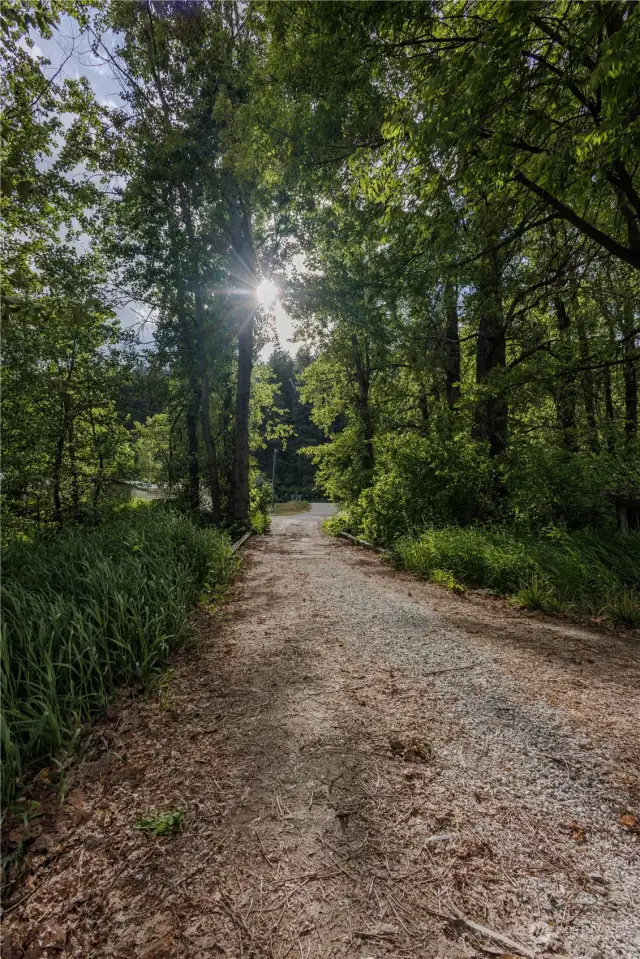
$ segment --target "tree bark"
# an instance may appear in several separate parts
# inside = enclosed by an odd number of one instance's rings
[[[578,310],[576,316],[576,325],[581,363],[585,367],[582,378],[582,388],[587,427],[587,440],[590,450],[594,453],[599,453],[599,445],[595,407],[595,399],[593,373],[589,367],[589,345],[583,318]]]
[[[451,281],[447,281],[444,292],[446,320],[445,335],[446,339],[445,346],[445,361],[446,395],[448,406],[454,409],[460,397],[460,385],[461,377],[459,331],[459,322],[457,306],[457,289]]]
[[[480,276],[479,289],[481,299],[476,358],[476,382],[479,386],[492,374],[505,368],[506,360],[506,340],[503,316],[499,266],[493,255]],[[506,451],[507,445],[508,407],[505,399],[492,384],[488,395],[480,399],[476,407],[472,435],[474,439],[489,442],[490,457],[495,457]]]
[[[254,247],[249,214],[240,197],[232,190],[229,195],[229,222],[232,246],[236,257],[237,272],[247,288],[239,297],[236,308],[238,331],[238,373],[237,378],[233,483],[233,517],[239,523],[247,525],[249,520],[250,494],[249,487],[250,449],[249,442],[251,379],[253,364],[254,317],[257,306],[255,298],[255,288],[257,284],[257,259]]]
[[[364,488],[370,485],[373,477],[374,463],[374,450],[373,446],[374,428],[369,399],[370,387],[370,369],[366,354],[363,357],[357,337],[353,334],[352,342],[358,390],[358,394],[356,403],[363,431],[363,469],[365,476]]]
[[[199,393],[195,390],[192,395],[192,399],[186,413],[187,440],[188,452],[188,501],[190,509],[195,512],[200,508],[200,485],[198,451],[197,420],[197,413],[200,403]]]
[[[625,334],[630,337],[626,339],[625,352],[625,362],[623,366],[625,406],[625,445],[630,446],[636,438],[638,430],[638,392],[637,373],[640,357],[635,342],[635,337],[630,335],[634,325],[634,319],[631,301],[628,297],[625,302],[624,313],[624,322]]]
[[[560,351],[562,355],[562,361],[567,367],[567,373],[559,383],[555,394],[558,422],[561,432],[563,445],[568,452],[575,453],[578,449],[575,416],[575,374],[572,369],[572,355],[569,334],[571,323],[570,318],[563,300],[558,297],[554,302],[560,339]]]

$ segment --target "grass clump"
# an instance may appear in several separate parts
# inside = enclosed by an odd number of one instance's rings
[[[596,532],[584,531],[570,533],[553,529],[543,534],[518,536],[514,532],[478,527],[461,528],[451,526],[400,539],[393,550],[396,562],[405,569],[448,586],[453,582],[472,587],[485,587],[496,593],[513,597],[515,602],[526,607],[602,618],[611,623],[640,628],[640,534],[602,536]]]
[[[1,676],[2,800],[10,800],[24,771],[72,747],[84,723],[106,706],[117,687],[139,685],[146,688],[165,663],[170,650],[188,636],[191,613],[203,589],[209,591],[227,582],[234,567],[227,538],[216,529],[203,529],[175,511],[151,507],[115,514],[103,525],[93,529],[74,527],[46,539],[11,543],[4,552],[2,593]]]

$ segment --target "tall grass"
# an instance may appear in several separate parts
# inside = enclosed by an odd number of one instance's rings
[[[555,530],[540,535],[518,536],[511,532],[480,527],[446,527],[426,531],[417,537],[405,537],[396,543],[393,554],[399,566],[436,581],[442,581],[442,572],[451,575],[454,581],[469,586],[483,586],[497,593],[513,596],[516,602],[525,606],[602,618],[610,622],[640,628],[640,534],[603,536],[587,531],[569,533]]]
[[[233,565],[227,538],[214,529],[202,529],[176,512],[154,507],[126,511],[94,529],[74,528],[42,541],[10,543],[3,557],[1,659],[2,707],[0,717],[3,801],[10,798],[23,772],[70,746],[83,723],[106,705],[117,687],[138,684],[146,687],[173,647],[187,636],[191,611],[203,589],[226,583]]]

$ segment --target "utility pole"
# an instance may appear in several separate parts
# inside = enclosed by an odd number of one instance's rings
[[[275,499],[275,483],[276,463],[277,449],[278,448],[274,447],[273,455],[272,478],[272,510],[274,505]]]

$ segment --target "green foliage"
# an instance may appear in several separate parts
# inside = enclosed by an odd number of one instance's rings
[[[270,484],[265,481],[262,474],[257,473],[251,476],[252,481],[250,487],[250,526],[253,531],[260,535],[266,534],[270,530],[271,522],[272,490]]]
[[[402,568],[449,586],[447,578],[474,587],[482,586],[496,593],[512,596],[518,604],[550,611],[559,611],[605,618],[608,622],[640,627],[640,534],[601,536],[593,532],[565,532],[550,529],[545,535],[519,537],[505,530],[483,527],[447,527],[427,531],[418,536],[407,536],[397,542],[394,549],[395,560]]]
[[[350,528],[350,521],[348,516],[345,512],[341,512],[326,519],[322,525],[323,529],[328,535],[336,537],[343,532],[348,532]]]
[[[135,473],[142,480],[164,486],[170,486],[171,448],[171,424],[167,413],[160,413],[147,418],[146,422],[133,424],[136,436],[135,445]]]
[[[294,496],[303,496],[310,501],[318,496],[315,481],[315,467],[308,457],[300,454],[304,447],[324,443],[323,431],[311,420],[311,406],[303,401],[301,388],[304,371],[312,361],[308,350],[299,349],[295,358],[277,346],[269,359],[277,389],[274,399],[280,420],[287,431],[286,435],[268,436],[263,448],[257,450],[256,457],[260,469],[267,475],[272,473],[275,452],[276,459],[275,482],[275,498],[282,502]]]
[[[184,814],[182,810],[172,810],[153,814],[144,818],[135,824],[136,829],[150,832],[155,836],[167,835],[178,831],[182,825]]]
[[[109,521],[94,529],[72,527],[60,533],[28,542],[15,541],[5,549],[2,590],[2,695],[3,795],[11,796],[22,773],[73,745],[83,724],[108,703],[116,687],[139,684],[146,687],[165,662],[170,651],[188,635],[191,612],[205,583],[221,585],[227,582],[233,568],[227,538],[213,529],[201,529],[175,511],[150,507],[116,512]]]

